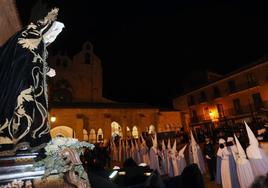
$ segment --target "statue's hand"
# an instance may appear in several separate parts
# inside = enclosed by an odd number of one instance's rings
[[[51,68],[50,69],[48,73],[47,71],[47,75],[50,77],[54,77],[56,74],[56,73],[55,69]]]

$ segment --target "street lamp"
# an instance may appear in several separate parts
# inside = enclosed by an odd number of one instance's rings
[[[51,116],[50,120],[53,124],[56,120],[56,117],[55,116]]]

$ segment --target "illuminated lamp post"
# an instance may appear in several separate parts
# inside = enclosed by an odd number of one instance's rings
[[[212,110],[210,110],[209,113],[210,118],[212,123],[212,127],[213,125],[215,127],[214,123],[218,120],[216,116],[216,112]],[[210,128],[211,134],[213,137],[213,131],[211,125]]]
[[[56,117],[55,116],[51,116],[50,120],[52,124],[53,123],[56,122]]]

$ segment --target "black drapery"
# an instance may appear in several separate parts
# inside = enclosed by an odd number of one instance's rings
[[[0,143],[0,156],[7,155],[14,155],[18,149],[24,149],[26,148],[31,151],[35,151],[45,147],[46,143],[50,141],[50,127],[48,121],[48,106],[47,93],[46,74],[49,69],[46,63],[46,59],[47,53],[46,48],[43,42],[42,31],[47,29],[52,24],[51,17],[49,17],[41,22],[32,23],[9,39],[0,51],[0,137],[4,138],[6,144]]]

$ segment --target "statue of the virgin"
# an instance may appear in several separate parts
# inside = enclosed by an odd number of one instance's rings
[[[1,49],[0,54],[0,156],[5,156],[14,155],[19,150],[27,150],[32,152],[37,151],[45,147],[47,143],[51,140],[50,131],[50,127],[48,119],[48,104],[47,85],[46,76],[55,77],[55,70],[48,67],[46,60],[48,54],[46,48],[49,44],[53,42],[64,27],[63,23],[56,21],[58,13],[58,8],[53,8],[42,15],[31,21],[29,25],[11,37]]]

